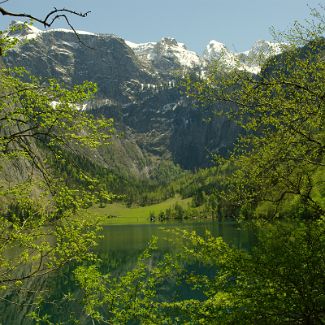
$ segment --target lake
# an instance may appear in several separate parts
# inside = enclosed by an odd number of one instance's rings
[[[204,235],[207,230],[215,237],[220,236],[228,243],[240,248],[249,248],[251,237],[248,231],[240,228],[237,223],[229,221],[230,222],[220,222],[208,220],[176,222],[143,224],[135,225],[115,225],[105,226],[103,230],[103,239],[99,240],[98,252],[112,252],[121,254],[132,255],[137,251],[141,251],[146,247],[152,237],[155,236],[159,238],[159,246],[165,250],[174,250],[173,244],[175,235],[167,231],[176,228],[183,229],[189,231],[194,231],[200,235]]]
[[[249,249],[253,240],[252,234],[246,229],[239,228],[237,224],[233,222],[220,222],[208,220],[195,221],[159,223],[128,225],[112,225],[103,227],[102,237],[96,250],[103,261],[104,272],[109,272],[117,277],[129,270],[135,265],[138,257],[147,246],[153,236],[158,237],[158,253],[162,255],[167,252],[171,253],[176,252],[180,244],[178,236],[174,233],[168,231],[176,228],[191,231],[195,231],[202,236],[207,230],[214,236],[222,236],[226,242],[237,247],[245,249]],[[73,313],[79,318],[82,324],[92,324],[87,319],[80,316],[81,312],[81,305],[75,302],[67,304],[63,301],[69,291],[78,292],[78,289],[75,284],[72,273],[72,267],[68,267],[55,276],[51,276],[46,282],[49,287],[51,292],[50,299],[56,300],[56,304],[44,304],[42,314],[47,313],[52,315],[51,320],[55,323],[68,319],[67,317]],[[0,323],[17,325],[22,324],[33,324],[24,317],[26,313],[26,308],[21,309],[14,306],[5,306],[5,304],[1,304],[0,315]],[[184,287],[182,295],[188,297],[187,289]],[[39,285],[44,286],[44,282],[40,281]],[[34,280],[33,286],[37,285]]]

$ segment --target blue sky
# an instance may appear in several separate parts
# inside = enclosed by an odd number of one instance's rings
[[[173,37],[186,44],[189,49],[201,53],[211,39],[225,43],[228,48],[238,51],[248,50],[256,40],[263,39],[272,40],[268,29],[273,26],[280,30],[286,30],[295,19],[301,21],[309,17],[309,11],[307,4],[315,8],[322,0],[113,0],[11,0],[0,5],[9,10],[17,12],[27,12],[40,17],[44,17],[46,13],[54,7],[60,8],[64,7],[78,11],[92,10],[91,14],[86,18],[73,18],[72,22],[76,29],[94,32],[115,34],[133,42],[139,42],[156,41],[165,36]],[[0,16],[0,28],[4,28],[13,19]],[[62,22],[55,25],[57,27],[68,27]]]

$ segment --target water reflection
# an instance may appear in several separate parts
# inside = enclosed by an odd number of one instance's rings
[[[178,234],[168,231],[176,228],[191,231],[196,231],[199,235],[203,235],[208,231],[214,236],[221,236],[226,242],[239,248],[249,248],[252,239],[247,229],[240,228],[237,223],[233,222],[203,221],[199,222],[185,222],[177,223],[173,222],[161,224],[131,225],[114,225],[104,227],[102,235],[104,236],[99,242],[98,252],[108,251],[106,252],[132,252],[144,249],[154,235],[159,238],[159,247],[162,249],[168,248],[175,249],[173,243],[176,243]]]
[[[176,252],[181,245],[180,236],[170,230],[177,229],[183,229],[189,231],[196,231],[199,235],[203,235],[208,231],[214,236],[222,236],[226,242],[237,247],[245,249],[249,249],[252,243],[252,233],[246,229],[240,228],[235,222],[198,221],[196,222],[175,222],[140,225],[114,225],[104,227],[97,251],[103,262],[101,267],[103,272],[108,272],[117,277],[133,268],[137,261],[138,257],[147,246],[153,236],[159,237],[158,243],[159,249],[154,253],[153,260],[158,259],[167,252],[171,253]],[[69,292],[73,292],[78,297],[78,289],[73,279],[73,265],[69,265],[66,269],[59,272],[55,275],[50,277],[45,281],[33,282],[34,290],[48,289],[51,293],[47,300],[52,301],[56,303],[43,303],[41,314],[49,314],[52,322],[56,324],[62,321],[69,323],[69,317],[75,317],[79,320],[81,324],[91,324],[85,317],[82,312],[82,306],[76,302],[71,303],[66,301],[65,298]],[[33,324],[26,317],[27,310],[17,306],[7,305],[3,303],[1,306],[0,323],[17,325]],[[187,298],[189,297],[198,298],[201,293],[190,291],[186,285],[178,287],[178,294],[180,298]],[[169,296],[173,289],[173,283],[164,289]],[[208,271],[203,269],[201,271],[205,273]]]

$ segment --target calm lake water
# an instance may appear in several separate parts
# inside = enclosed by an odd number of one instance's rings
[[[242,229],[234,222],[220,222],[210,220],[192,221],[160,223],[156,223],[141,225],[112,225],[103,228],[103,239],[99,240],[98,252],[102,259],[107,260],[105,272],[113,272],[118,276],[119,273],[123,273],[131,269],[135,264],[138,257],[148,245],[153,236],[158,237],[158,244],[159,248],[157,253],[161,255],[167,253],[176,252],[181,243],[178,235],[169,231],[176,228],[189,231],[194,231],[200,235],[204,235],[208,230],[214,237],[221,236],[228,243],[239,248],[248,249],[251,245],[253,238],[250,232],[246,229]]]
[[[208,220],[209,221],[201,221],[191,222],[187,221],[183,222],[156,223],[141,225],[115,225],[105,226],[103,230],[103,239],[99,241],[99,252],[105,251],[110,252],[119,252],[122,254],[133,254],[135,251],[142,250],[146,247],[153,235],[159,238],[159,246],[163,249],[174,249],[173,239],[176,235],[167,231],[175,228],[182,229],[189,231],[194,231],[200,235],[204,235],[207,230],[214,236],[222,236],[226,242],[240,248],[245,248],[249,247],[250,239],[249,232],[239,227],[237,223],[233,222],[220,222]]]
[[[162,255],[167,252],[176,252],[180,244],[178,236],[174,233],[168,231],[176,228],[191,231],[195,231],[202,236],[208,231],[214,236],[222,236],[224,240],[230,244],[240,248],[247,249],[251,246],[253,239],[252,233],[246,229],[242,229],[234,222],[220,222],[208,220],[208,221],[156,223],[141,225],[113,225],[104,227],[102,234],[103,238],[99,240],[99,244],[97,248],[98,253],[104,262],[103,265],[103,271],[112,273],[116,277],[131,269],[135,264],[139,255],[147,246],[153,236],[158,237],[158,254]],[[77,292],[78,289],[75,284],[72,273],[72,268],[69,267],[55,276],[51,276],[47,281],[38,283],[41,286],[47,285],[52,293],[50,299],[55,299],[58,304],[45,304],[43,307],[43,313],[52,314],[51,320],[55,323],[66,320],[71,311],[80,319],[81,324],[92,324],[86,319],[80,318],[81,312],[81,306],[75,303],[72,305],[62,303],[64,296],[70,291]],[[34,324],[25,317],[26,309],[22,309],[16,306],[5,306],[5,304],[1,304],[0,313],[0,324],[8,324],[19,325]],[[184,287],[183,297],[187,297],[188,293]],[[37,282],[31,285],[37,286]]]

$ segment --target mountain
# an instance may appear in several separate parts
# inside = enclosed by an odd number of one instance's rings
[[[227,69],[231,69],[236,68],[248,71],[254,74],[260,73],[261,66],[265,63],[267,59],[273,56],[280,54],[283,50],[285,44],[274,43],[263,40],[256,41],[250,50],[244,52],[236,53],[231,51],[222,43],[213,40],[209,42],[209,43],[203,53],[203,59],[208,66],[212,61],[216,60]]]
[[[95,99],[86,104],[86,109],[93,114],[99,114],[114,118],[119,135],[115,140],[111,149],[88,155],[92,159],[96,156],[96,163],[115,170],[122,166],[135,177],[151,177],[160,161],[167,160],[179,165],[185,169],[194,169],[211,165],[211,154],[216,153],[226,154],[231,149],[240,130],[228,119],[215,117],[208,109],[198,110],[191,101],[180,93],[177,83],[184,71],[204,72],[213,61],[220,60],[228,68],[236,67],[257,73],[260,67],[255,59],[260,50],[268,50],[267,58],[277,46],[267,42],[257,42],[252,49],[244,53],[235,53],[228,50],[224,44],[212,40],[201,56],[187,49],[185,45],[172,38],[164,38],[157,42],[136,44],[111,34],[100,34],[78,31],[79,39],[71,30],[57,29],[42,31],[34,27],[15,22],[15,26],[21,27],[9,35],[22,39],[21,44],[14,48],[5,59],[7,66],[25,66],[32,74],[45,78],[55,78],[69,85],[77,84],[87,80],[97,83],[99,90]]]
[[[277,55],[281,53],[285,44],[276,43],[263,40],[256,41],[249,50],[237,53],[230,50],[222,43],[215,40],[211,40],[206,47],[201,55],[187,49],[185,43],[179,43],[176,39],[169,37],[165,37],[157,42],[137,43],[131,42],[109,34],[96,34],[79,30],[76,32],[84,38],[85,35],[89,36],[88,41],[92,38],[102,39],[114,38],[126,43],[126,44],[133,52],[142,66],[149,75],[170,77],[171,72],[194,69],[205,70],[208,65],[213,61],[217,60],[224,64],[227,68],[239,68],[247,70],[253,73],[258,73],[262,64],[271,56]],[[87,44],[91,47],[92,42],[81,44],[76,37],[71,29],[51,29],[46,31],[42,31],[33,26],[20,22],[13,21],[12,25],[20,27],[15,32],[11,32],[10,35],[22,40],[30,40],[50,34],[55,37],[61,38],[58,34],[70,35],[70,41],[65,41],[65,45],[72,44],[76,47]],[[59,49],[62,55],[68,55],[71,51],[63,46],[58,44],[57,48]],[[62,72],[62,66],[56,69]]]
[[[207,46],[203,53],[203,57],[205,61],[209,62],[213,60],[220,60],[229,66],[233,66],[235,64],[236,56],[233,52],[232,52],[222,43],[218,42],[214,40],[211,40]]]
[[[138,44],[126,41],[126,43],[134,52],[141,61],[147,62],[151,64],[160,74],[164,75],[178,69],[192,69],[196,67],[200,67],[201,63],[200,57],[193,51],[189,51],[183,43],[179,43],[173,38],[163,37],[159,42],[155,42],[143,43]]]

